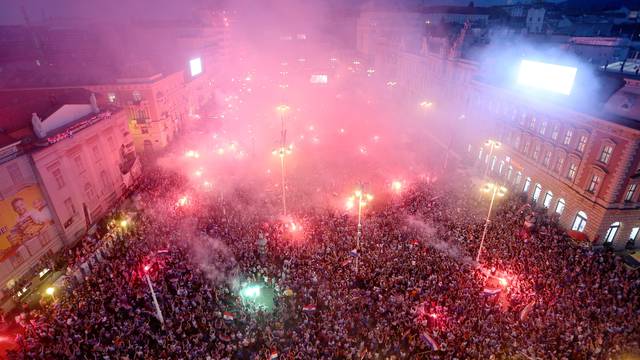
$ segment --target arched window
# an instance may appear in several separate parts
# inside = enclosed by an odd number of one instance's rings
[[[579,211],[576,215],[572,226],[572,230],[582,232],[586,226],[587,220],[587,215],[584,211]]]
[[[501,161],[499,167],[498,172],[501,176],[502,174],[504,169],[505,163],[504,161]]]
[[[542,191],[542,188],[540,184],[536,184],[534,190],[533,194],[533,198],[534,202],[538,202],[540,195]]]
[[[632,228],[629,239],[629,243],[630,241],[632,245],[635,244],[636,239],[640,230],[640,227],[636,227]]]
[[[616,236],[621,224],[620,222],[615,222],[610,225],[610,226],[607,231],[604,239],[605,243],[612,243]]]
[[[522,173],[519,171],[518,171],[515,178],[514,183],[516,185],[520,183],[522,177]]]
[[[527,177],[524,184],[523,191],[524,192],[528,192],[531,182],[531,178],[529,177]]]
[[[561,215],[563,213],[566,204],[564,199],[560,198],[557,203],[555,210],[556,213]]]
[[[511,178],[513,171],[513,167],[510,165],[509,164],[507,175],[507,180],[511,180]]]
[[[549,208],[553,197],[553,193],[551,191],[547,191],[544,197],[543,202],[543,207],[548,209]]]
[[[493,156],[491,163],[490,169],[493,173],[497,160],[497,156]]]

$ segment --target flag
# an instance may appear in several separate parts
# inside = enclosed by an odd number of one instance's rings
[[[440,350],[440,346],[438,342],[432,337],[431,338],[430,334],[425,331],[420,335],[423,341],[429,345],[434,351],[438,351]]]
[[[224,320],[227,321],[233,321],[234,319],[234,315],[232,313],[228,312],[224,312],[223,315]]]
[[[349,255],[353,257],[357,257],[359,256],[357,250],[358,249],[354,249],[350,251]]]
[[[415,246],[419,245],[419,241],[416,239],[415,239],[411,241],[411,245]]]
[[[272,360],[277,359],[279,355],[277,351],[273,350],[272,350],[270,355],[269,360]]]
[[[312,304],[308,304],[310,305],[305,305],[302,310],[305,312],[314,312],[316,310],[316,306]]]
[[[496,295],[501,292],[501,289],[499,288],[492,289],[490,288],[484,288],[482,294],[486,296],[491,296]]]
[[[341,263],[341,266],[345,266],[349,264],[351,261],[351,259],[347,258],[349,259],[347,259]]]
[[[535,300],[533,301],[532,301],[523,308],[520,313],[520,321],[525,320],[529,313],[532,309],[534,304],[535,304]]]
[[[231,339],[228,335],[222,334],[220,334],[219,337],[221,341],[226,342],[232,341],[231,340]]]

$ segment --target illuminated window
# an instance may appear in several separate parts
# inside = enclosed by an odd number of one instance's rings
[[[565,200],[561,198],[562,199],[559,199],[557,204],[556,207],[555,211],[556,213],[561,215],[563,212],[565,208],[566,202],[565,204]]]
[[[640,227],[636,227],[632,228],[629,239],[632,243],[635,243],[635,241],[640,230]]]
[[[533,197],[534,202],[538,202],[542,189],[541,185],[540,184],[536,184],[534,190],[533,195],[532,199]]]
[[[620,227],[620,222],[615,222],[610,225],[605,235],[605,243],[612,243],[615,238]]]
[[[558,125],[554,125],[553,128],[551,136],[552,140],[557,140],[559,133],[559,129]]]
[[[538,131],[540,135],[544,136],[546,132],[547,125],[547,121],[545,120],[541,122],[540,127]]]
[[[507,180],[510,180],[512,175],[513,169],[514,168],[510,165],[508,168],[507,176]]]
[[[529,150],[530,145],[530,141],[526,141],[524,145],[523,152],[523,153],[527,154]]]
[[[517,172],[514,182],[515,185],[516,183],[516,185],[520,183],[522,177],[522,173],[521,172]]]
[[[605,145],[607,146],[604,146],[601,152],[599,157],[599,161],[605,164],[606,164],[610,161],[613,150],[613,147],[609,145]]]
[[[595,193],[600,183],[601,179],[599,175],[594,174],[593,176],[592,174],[591,180],[587,189],[588,192]]]
[[[573,133],[574,132],[570,129],[568,129],[565,134],[565,136],[563,142],[564,145],[568,145],[570,144]]]
[[[628,188],[624,200],[628,202],[632,200],[633,197],[637,187],[637,184],[630,184]]]
[[[545,195],[543,201],[543,207],[548,209],[549,208],[553,197],[553,193],[551,191],[547,191]]]
[[[555,170],[558,174],[559,173],[561,172],[564,160],[564,157],[560,156],[559,156],[556,161]]]
[[[528,192],[531,182],[531,178],[529,177],[527,177],[524,184],[523,191],[524,192]]]
[[[115,103],[117,99],[116,96],[116,94],[112,92],[110,92],[109,94],[108,92],[107,99],[108,97],[108,102],[113,103]]]
[[[551,152],[552,151],[547,151],[544,156],[543,161],[544,166],[548,167],[550,166]]]
[[[532,158],[537,161],[539,156],[540,150],[540,144],[536,144],[534,148],[533,155],[532,153]]]
[[[536,121],[536,117],[534,116],[532,116],[530,121],[529,126],[530,129],[534,129],[535,127]]]
[[[585,149],[587,141],[587,136],[583,135],[582,135],[579,140],[579,142],[577,146],[577,150],[582,153]]]
[[[587,222],[587,214],[582,211],[579,211],[574,219],[573,225],[572,226],[572,230],[581,232],[585,229]]]
[[[574,180],[577,170],[577,166],[575,163],[571,163],[568,170],[567,174],[567,178],[570,180]]]

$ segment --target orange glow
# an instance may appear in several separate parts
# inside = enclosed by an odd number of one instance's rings
[[[185,196],[183,196],[178,200],[176,205],[180,207],[183,206],[187,205],[189,201],[188,202],[188,198],[185,194]]]
[[[506,287],[508,285],[508,281],[504,278],[498,278],[499,282],[501,286]]]
[[[403,185],[401,181],[397,180],[393,181],[392,180],[391,187],[392,191],[397,192],[395,193],[400,193],[402,190]]]

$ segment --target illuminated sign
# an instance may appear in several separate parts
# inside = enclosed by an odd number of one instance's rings
[[[192,77],[202,73],[202,65],[201,58],[198,57],[190,60],[189,63],[190,68],[190,72]]]
[[[326,84],[328,81],[328,76],[323,74],[315,74],[310,76],[310,83],[317,84]]]
[[[521,85],[532,88],[568,95],[571,93],[578,68],[527,60],[522,60],[520,64],[517,81]]]

